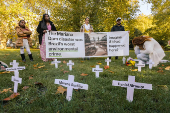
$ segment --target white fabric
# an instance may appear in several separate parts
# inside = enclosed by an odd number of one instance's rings
[[[137,59],[141,60],[145,65],[148,61],[149,63],[149,54],[146,54],[140,53],[140,50],[138,46],[137,46],[134,48],[135,52],[135,53],[137,57]]]
[[[90,29],[90,24],[86,25],[87,24],[84,24],[86,31],[89,31]]]
[[[31,53],[29,46],[28,41],[27,39],[23,39],[23,47],[20,47],[20,54],[24,54],[24,47],[25,47],[28,54],[32,54]]]
[[[149,60],[149,55],[147,54],[141,54],[143,53],[137,55],[137,59],[142,60],[144,62],[148,62]]]
[[[2,65],[4,65],[8,67],[9,67],[7,64],[1,61],[0,61]]]
[[[143,48],[146,50],[140,50],[140,53],[144,54],[148,54],[149,55],[149,59],[153,59],[152,60],[154,63],[153,67],[154,65],[154,67],[158,65],[161,60],[162,60],[165,55],[165,54],[161,46],[160,45],[155,39],[151,38],[150,37],[151,41],[145,41],[144,46],[143,44]]]

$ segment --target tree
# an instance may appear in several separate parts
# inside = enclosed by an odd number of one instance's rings
[[[168,0],[148,0],[146,1],[153,4],[152,7],[153,18],[153,22],[156,26],[150,28],[146,30],[146,33],[150,33],[148,34],[153,37],[164,47],[166,46],[168,41],[170,38],[170,18],[169,20],[170,16],[170,1]]]

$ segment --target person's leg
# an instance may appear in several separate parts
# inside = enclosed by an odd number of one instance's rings
[[[21,47],[20,48],[20,54],[23,62],[26,62],[24,51],[24,46],[23,46]]]
[[[43,35],[42,40],[42,42],[40,46],[40,53],[42,60],[46,62],[47,61],[46,56],[46,50],[45,39],[45,35]]]
[[[28,42],[28,40],[26,39],[23,40],[24,47],[25,47],[28,54],[30,60],[33,61],[33,59],[30,49]]]
[[[146,63],[148,60],[149,62],[149,55],[147,54],[138,54],[137,57],[140,61],[141,60]]]

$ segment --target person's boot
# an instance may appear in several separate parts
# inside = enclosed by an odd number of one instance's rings
[[[21,54],[22,61],[25,62],[26,62],[25,55],[26,54]]]
[[[115,59],[116,61],[118,58],[118,56],[116,56]]]
[[[28,54],[29,56],[30,61],[34,61],[32,55],[33,54]]]
[[[111,59],[111,57],[108,58]]]

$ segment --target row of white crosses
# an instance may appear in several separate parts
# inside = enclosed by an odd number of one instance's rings
[[[152,90],[152,84],[141,83],[135,82],[135,76],[129,76],[128,79],[128,81],[119,81],[113,80],[112,83],[113,86],[117,86],[126,87],[127,89],[127,97],[126,97],[129,102],[132,102],[133,100],[134,89],[145,89]],[[79,82],[74,82],[74,77],[73,75],[69,75],[68,78],[68,80],[56,79],[55,78],[55,82],[53,83],[61,85],[65,87],[67,87],[67,93],[66,98],[69,102],[72,98],[73,89],[83,89],[88,90],[88,86],[87,84],[77,83]]]
[[[143,64],[141,60],[137,59],[133,59],[136,63],[138,60],[139,63],[134,65],[137,67],[138,67],[138,71],[141,72],[141,68],[146,66],[144,65],[146,64]],[[149,61],[149,69],[152,69],[154,62],[152,62],[151,58]],[[125,64],[126,58],[124,56],[122,60],[123,62],[123,64]],[[130,57],[126,59],[128,60],[126,61],[128,61],[133,58]]]
[[[123,81],[117,81],[113,80],[112,85],[115,86],[127,87],[127,99],[129,102],[133,101],[133,97],[134,89],[147,89],[152,90],[152,84],[139,83],[135,82],[135,76],[129,76],[128,81],[129,82]],[[77,83],[79,82],[74,82],[74,77],[73,75],[69,75],[68,78],[68,80],[55,79],[55,84],[57,84],[61,85],[65,87],[67,87],[67,93],[66,98],[69,102],[72,98],[73,89],[83,89],[88,90],[88,86],[87,84]],[[12,76],[12,80],[14,83],[14,93],[17,93],[18,85],[19,82],[21,85],[22,79],[23,78],[19,78],[19,74],[18,70],[22,70],[25,69],[25,66],[18,67],[19,63],[16,62],[16,60],[12,60],[14,61],[9,64],[14,66],[11,68],[6,68],[7,71],[14,71],[14,75],[16,76]],[[96,78],[100,77],[99,76],[99,72],[101,72],[104,70],[101,68],[99,68],[99,65],[96,65],[96,68],[91,69],[95,72],[96,72]],[[72,63],[70,60],[69,63]],[[57,62],[56,60],[55,62]]]
[[[62,62],[61,61],[57,61],[57,59],[55,59],[55,60],[51,62],[51,64],[55,64],[55,68],[58,68],[58,64]],[[67,63],[67,67],[68,65],[69,67],[70,72],[72,69],[72,65],[73,65],[75,64],[71,61],[73,60],[69,60],[69,63]]]

